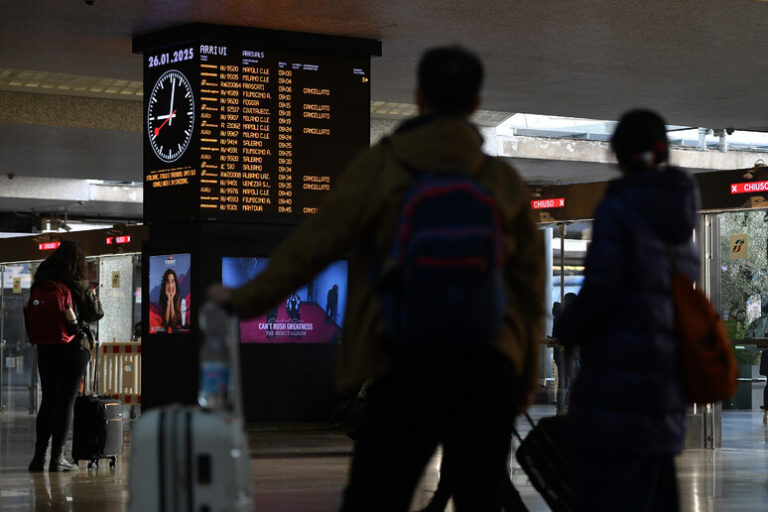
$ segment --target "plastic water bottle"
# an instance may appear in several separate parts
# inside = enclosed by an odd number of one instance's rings
[[[78,331],[78,323],[76,314],[72,308],[71,303],[65,303],[65,307],[64,312],[67,324],[67,333],[74,336]]]
[[[228,346],[229,340],[229,317],[223,309],[211,303],[205,303],[201,308],[199,315],[200,327],[203,339],[200,354],[200,385],[198,397],[198,404],[202,407],[213,410],[232,410],[232,403],[233,379],[230,347]]]

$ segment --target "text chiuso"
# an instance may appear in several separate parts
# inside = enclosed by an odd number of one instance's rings
[[[734,183],[730,185],[730,194],[750,193],[763,192],[768,191],[768,181],[761,181],[757,182],[752,182]]]

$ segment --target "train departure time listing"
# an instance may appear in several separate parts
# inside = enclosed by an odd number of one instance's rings
[[[258,214],[314,214],[325,194],[330,190],[337,175],[358,151],[368,146],[370,86],[368,57],[319,55],[247,48],[215,43],[206,43],[188,47],[168,50],[146,56],[146,74],[157,77],[147,104],[147,141],[154,154],[145,168],[145,179],[150,182],[149,193],[168,187],[180,191],[176,185],[193,184],[201,216],[219,218],[248,217]],[[173,181],[171,174],[195,179]],[[193,151],[193,158],[181,158],[185,152]]]

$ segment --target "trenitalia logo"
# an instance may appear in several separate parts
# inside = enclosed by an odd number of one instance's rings
[[[542,209],[557,208],[561,208],[565,207],[565,198],[555,198],[553,199],[545,199],[535,200],[531,201],[531,206],[533,210]]]
[[[732,194],[751,193],[764,192],[768,191],[768,181],[761,181],[757,182],[732,183],[730,186],[730,193]]]

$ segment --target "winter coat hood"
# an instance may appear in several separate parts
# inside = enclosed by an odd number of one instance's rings
[[[414,169],[423,171],[438,172],[445,170],[463,170],[470,174],[477,174],[485,161],[485,156],[482,151],[483,139],[477,129],[463,118],[443,115],[425,115],[404,122],[392,136],[388,137],[386,143],[390,148],[396,160]]]

